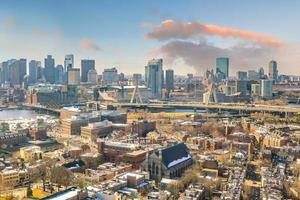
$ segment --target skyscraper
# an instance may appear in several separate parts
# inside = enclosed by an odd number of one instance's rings
[[[1,77],[2,83],[4,83],[8,81],[9,81],[9,67],[8,62],[2,62],[1,65]]]
[[[87,78],[89,83],[96,84],[98,83],[98,75],[96,70],[94,69],[92,69],[88,71]]]
[[[74,68],[74,55],[72,54],[67,55],[65,56],[64,65],[64,71],[66,72],[69,70],[67,69]]]
[[[260,77],[258,72],[254,70],[249,70],[248,73],[248,80],[251,80],[249,81],[253,80],[257,81],[261,78]]]
[[[43,69],[41,65],[41,63],[37,68],[37,81],[43,78]]]
[[[141,84],[140,83],[142,80],[142,74],[136,73],[134,73],[133,76],[133,78],[132,78],[134,82],[135,83]]]
[[[237,75],[238,80],[246,80],[247,78],[247,72],[243,71],[239,71],[238,70]]]
[[[80,83],[80,69],[78,68],[69,68],[68,73],[67,71],[68,77],[68,85],[79,85]]]
[[[162,75],[163,74],[162,70],[163,66],[163,60],[161,59],[153,59],[149,61],[148,60],[148,64],[145,68],[145,78],[146,86],[149,88],[151,88],[153,98],[161,98],[163,84]]]
[[[167,91],[170,91],[174,89],[174,71],[172,69],[168,69],[167,71],[166,69],[166,87]]]
[[[260,67],[262,68],[259,68],[258,72],[261,80],[262,79],[265,77],[264,71],[264,68]]]
[[[23,58],[22,57],[19,61],[19,71],[20,69],[19,74],[19,82],[22,83],[23,83],[24,79],[24,77],[27,73],[27,60]]]
[[[91,60],[86,59],[82,60],[81,61],[81,80],[82,82],[86,82],[88,81],[87,79],[87,75],[89,71],[93,69],[94,71],[95,67],[95,60]]]
[[[251,84],[251,96],[253,96],[257,97],[261,96],[261,85],[257,83],[253,84]]]
[[[52,84],[55,82],[55,61],[52,57],[51,55],[47,55],[47,58],[45,58],[44,63],[45,67],[44,70],[44,74],[46,81]]]
[[[104,83],[105,84],[106,84],[110,85],[119,81],[119,77],[117,69],[115,67],[113,68],[104,69],[103,73],[102,74],[102,79]]]
[[[63,83],[64,79],[63,81],[64,75],[64,67],[61,65],[57,65],[55,69],[55,83]]]
[[[226,79],[227,79],[229,75],[229,58],[225,57],[218,57],[220,58],[216,58],[216,72],[217,74],[221,74],[225,80]]]
[[[267,79],[263,80],[261,80],[261,97],[267,99],[271,99],[272,97],[272,90],[273,80]]]
[[[24,77],[26,74],[27,63],[26,59],[22,59],[18,60],[13,59],[8,61],[9,71],[9,81],[12,86],[19,85],[21,85],[24,79]]]
[[[33,84],[37,82],[38,78],[37,79],[38,73],[38,67],[41,66],[41,62],[40,61],[32,60],[29,63],[29,83]]]
[[[273,79],[271,80],[276,81],[278,77],[278,75],[277,62],[273,60],[272,59],[269,63],[269,74],[268,72],[269,79]]]

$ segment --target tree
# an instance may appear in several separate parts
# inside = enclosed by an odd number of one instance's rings
[[[85,188],[86,188],[87,184],[88,185],[86,181],[84,176],[79,176],[81,177],[76,178],[76,180],[78,187],[82,189]]]
[[[54,166],[55,164],[54,160],[50,159],[44,159],[42,163],[36,163],[36,167],[30,171],[30,178],[32,182],[39,181],[37,180],[42,180],[43,184],[43,191],[45,191],[45,189],[46,181],[50,179],[50,174],[51,170]]]
[[[74,180],[74,175],[71,171],[66,168],[62,166],[57,166],[53,168],[52,169],[50,173],[50,180],[52,183],[56,183],[59,187],[62,186],[68,187]]]
[[[28,197],[32,197],[33,192],[30,185],[27,187],[27,195]]]
[[[199,181],[199,177],[197,173],[197,170],[193,169],[191,169],[187,170],[184,174],[184,175],[181,179],[182,184],[185,188],[186,187],[191,184],[195,184]]]

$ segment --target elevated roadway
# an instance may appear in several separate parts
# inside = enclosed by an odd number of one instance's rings
[[[168,103],[170,102],[166,103],[142,103],[144,104],[136,103],[115,103],[114,105],[126,108],[143,109],[147,108],[150,109],[190,109],[217,110],[239,111],[257,112],[261,112],[280,113],[300,113],[300,107],[278,106],[265,105],[245,104],[211,104],[193,103],[189,103],[185,102],[179,103],[178,102],[174,103]]]

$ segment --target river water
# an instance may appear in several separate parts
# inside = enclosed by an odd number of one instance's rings
[[[35,118],[39,115],[37,113],[31,110],[19,110],[15,109],[17,110],[4,110],[0,111],[0,121],[5,120],[23,119],[30,119]]]

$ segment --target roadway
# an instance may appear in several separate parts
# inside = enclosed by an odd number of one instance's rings
[[[226,103],[220,104],[208,104],[196,103],[180,102],[172,103],[169,102],[165,103],[148,103],[150,104],[145,103],[141,104],[133,103],[115,103],[114,105],[126,108],[127,107],[140,109],[138,108],[159,109],[199,109],[208,110],[212,109],[217,110],[231,110],[240,111],[259,112],[263,112],[284,113],[300,113],[300,107],[277,106],[266,105],[244,104],[224,104]]]
[[[260,112],[283,113],[300,113],[300,107],[278,106],[267,105],[247,104],[222,103],[216,104],[205,104],[193,102],[190,103],[186,102],[163,102],[161,103],[112,103],[112,105],[125,108],[144,109],[162,109],[160,110],[169,109],[189,109],[198,110],[196,109],[203,110],[216,110],[237,111]],[[60,114],[60,109],[56,109],[43,106],[39,105],[35,105],[23,104],[23,106],[28,108],[35,109],[39,109],[56,113]]]

